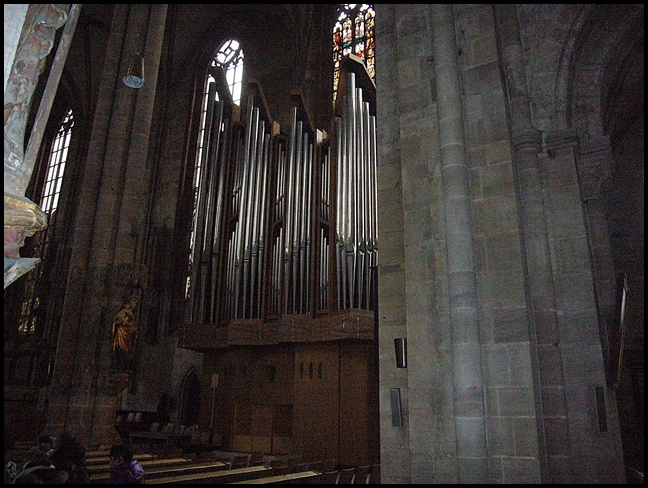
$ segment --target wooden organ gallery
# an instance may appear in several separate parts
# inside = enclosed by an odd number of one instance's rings
[[[376,183],[376,136],[374,87],[362,64],[343,71],[331,137],[311,126],[299,95],[295,95],[291,126],[284,131],[271,119],[260,87],[252,83],[238,122],[226,88],[213,81],[209,87],[204,118],[204,132],[197,177],[191,264],[188,276],[186,317],[179,346],[204,353],[203,374],[208,380],[201,397],[201,424],[209,427],[211,441],[233,450],[278,454],[297,453],[308,459],[337,458],[341,464],[365,464],[379,458],[376,281],[378,253]]]

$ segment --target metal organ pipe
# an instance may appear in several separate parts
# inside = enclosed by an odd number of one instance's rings
[[[376,173],[375,118],[369,114],[369,102],[364,102],[362,90],[356,86],[354,73],[347,73],[347,95],[343,95],[343,104],[342,117],[337,119],[338,151],[337,227],[338,253],[338,303],[340,309],[351,308],[369,309],[375,305],[371,301],[371,292],[372,286],[371,269],[377,265]]]
[[[355,306],[356,280],[357,242],[357,211],[358,203],[356,200],[356,170],[357,172],[356,133],[357,128],[356,121],[356,101],[355,76],[350,74],[349,81],[348,115],[349,119],[348,130],[347,136],[349,156],[348,167],[348,190],[347,194],[349,203],[349,234],[347,244],[348,282],[349,307],[353,308]]]
[[[369,116],[369,151],[370,161],[369,184],[370,199],[369,204],[370,217],[369,236],[369,271],[368,292],[371,299],[369,303],[370,309],[376,310],[376,305],[375,301],[377,297],[372,293],[375,285],[374,280],[374,271],[378,265],[378,233],[377,210],[377,157],[376,120],[376,116]]]
[[[343,300],[344,288],[342,281],[343,267],[343,261],[341,258],[344,246],[343,241],[342,229],[344,224],[342,216],[343,201],[343,190],[344,186],[342,169],[344,132],[343,123],[344,119],[339,117],[335,117],[336,135],[336,170],[338,189],[337,193],[336,216],[336,224],[337,222],[335,249],[336,257],[336,273],[337,295],[337,301],[339,308],[344,308]]]
[[[342,114],[335,119],[335,141],[322,143],[317,149],[315,137],[297,117],[298,108],[293,108],[288,136],[273,136],[258,107],[254,107],[254,97],[250,97],[244,124],[229,125],[224,120],[223,105],[215,102],[213,89],[209,94],[206,127],[214,127],[205,136],[201,155],[204,167],[199,182],[191,288],[191,316],[193,322],[216,322],[221,319],[256,319],[283,314],[307,314],[330,309],[331,279],[337,279],[337,302],[340,309],[356,308],[371,309],[374,305],[372,291],[375,279],[370,272],[377,266],[376,161],[375,118],[356,83],[355,74],[349,73]],[[336,192],[335,216],[331,215],[331,190]],[[336,181],[337,188],[331,189],[331,181]]]
[[[239,254],[242,258],[243,266],[239,270],[239,274],[241,278],[241,305],[240,318],[249,318],[248,301],[249,284],[250,278],[251,242],[253,223],[252,205],[254,196],[253,193],[255,181],[255,173],[253,169],[256,149],[256,140],[258,136],[259,126],[259,113],[258,108],[253,108],[252,113],[252,129],[249,144],[248,143],[249,152],[246,154],[244,175],[246,176],[245,183],[245,197],[243,200],[245,211],[242,215],[240,223],[245,230],[240,242],[241,246],[239,250]]]
[[[209,158],[212,121],[214,116],[215,96],[216,90],[214,84],[210,84],[208,91],[205,118],[205,127],[207,128],[203,134],[203,141],[201,151],[201,165],[198,177],[197,193],[195,202],[196,212],[195,222],[191,278],[191,317],[194,322],[203,322],[203,308],[201,304],[204,297],[204,277],[201,272],[204,255],[204,239],[206,214],[208,186]]]
[[[208,319],[210,323],[216,322],[216,314],[219,306],[217,294],[218,287],[220,282],[219,277],[219,266],[221,247],[221,230],[224,208],[224,199],[226,179],[225,163],[227,155],[228,139],[230,133],[228,124],[222,122],[222,134],[219,138],[224,142],[218,147],[219,169],[218,179],[217,181],[218,189],[216,197],[214,225],[214,231],[212,243],[212,258],[211,267],[212,271],[210,297],[210,313]]]
[[[304,144],[307,148],[306,155],[306,190],[304,194],[303,204],[305,211],[305,217],[303,223],[305,229],[303,233],[304,241],[304,257],[302,277],[304,281],[302,288],[303,297],[302,300],[302,313],[310,313],[310,294],[311,242],[311,224],[313,204],[317,200],[313,198],[313,172],[314,144],[308,142],[308,134],[304,135]]]
[[[211,321],[213,301],[209,300],[211,295],[210,290],[217,270],[211,266],[214,254],[218,255],[218,244],[214,245],[214,239],[218,234],[213,216],[217,214],[217,200],[219,185],[219,175],[222,164],[219,159],[223,118],[223,104],[216,101],[213,119],[211,126],[210,146],[207,160],[203,163],[208,165],[208,190],[206,194],[207,202],[205,212],[206,221],[205,232],[203,236],[201,267],[201,294],[200,298],[201,322]]]
[[[283,267],[283,239],[285,223],[284,219],[286,204],[285,184],[286,174],[286,162],[287,156],[283,139],[279,138],[276,143],[276,149],[275,154],[277,167],[275,208],[272,234],[273,242],[271,264],[271,276],[269,306],[268,314],[273,315],[279,315],[281,308],[281,279]]]
[[[265,272],[265,251],[267,216],[266,207],[267,189],[269,182],[268,178],[269,174],[270,152],[270,134],[265,133],[261,144],[262,156],[260,160],[262,164],[259,170],[260,181],[259,182],[258,221],[258,236],[256,245],[258,258],[256,266],[256,278],[253,284],[254,288],[253,297],[254,301],[253,318],[260,318],[262,313],[263,297],[263,288]]]
[[[234,305],[232,318],[241,318],[241,311],[244,307],[242,300],[241,292],[243,285],[244,268],[243,255],[245,227],[249,224],[247,216],[249,187],[249,162],[250,148],[254,128],[253,119],[252,97],[248,105],[247,129],[243,145],[243,152],[238,154],[237,163],[237,168],[240,175],[240,180],[237,223],[235,233],[234,250],[235,248],[234,263],[235,271],[234,288],[233,292],[234,296]]]
[[[245,302],[247,306],[243,314],[245,318],[256,318],[256,312],[255,307],[258,297],[254,292],[256,288],[258,257],[258,238],[260,234],[260,227],[262,223],[260,210],[261,190],[261,181],[263,161],[263,141],[265,137],[265,126],[264,122],[257,122],[257,130],[253,153],[250,158],[252,179],[250,183],[251,191],[249,200],[250,210],[250,216],[248,220],[250,224],[250,232],[246,241],[246,254],[249,264],[249,270],[245,278]],[[258,120],[259,109],[255,108],[255,120]]]
[[[292,289],[292,278],[291,273],[292,269],[292,223],[294,219],[293,202],[295,198],[295,144],[297,125],[297,108],[293,108],[291,129],[288,144],[287,173],[286,213],[284,219],[284,226],[285,230],[284,235],[284,274],[283,285],[284,289],[288,290]],[[292,313],[289,302],[289,297],[286,295],[284,313]]]
[[[303,179],[302,172],[302,122],[298,120],[297,125],[295,141],[296,145],[294,163],[295,169],[295,173],[294,191],[292,221],[288,223],[292,228],[292,238],[291,267],[292,271],[291,276],[292,292],[289,296],[291,313],[298,313],[297,306],[297,296],[299,284],[299,252],[300,230],[300,222],[302,210],[301,196]]]

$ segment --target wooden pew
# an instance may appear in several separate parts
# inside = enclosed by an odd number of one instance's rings
[[[284,474],[246,480],[231,482],[231,484],[303,484],[318,483],[322,473],[314,471],[299,471],[301,472],[296,472]]]
[[[85,454],[86,459],[101,457],[109,457],[110,450],[87,450]]]
[[[249,467],[229,469],[211,472],[180,475],[165,476],[161,478],[147,479],[145,484],[214,484],[231,483],[238,481],[266,476],[269,476],[272,472],[271,468],[264,466],[253,466]]]
[[[109,464],[109,459],[110,459],[109,455],[103,456],[92,456],[88,457],[86,452],[86,466]],[[157,459],[157,455],[146,453],[134,454],[133,458],[141,462],[144,461],[153,460]]]
[[[168,467],[184,465],[188,465],[192,463],[192,460],[188,458],[168,458],[166,459],[153,459],[142,461],[138,459],[139,463],[145,470],[158,467]],[[107,462],[106,464],[87,466],[87,469],[91,477],[91,478],[100,473],[105,473],[110,471],[110,466]]]
[[[145,468],[145,478],[147,483],[153,479],[188,474],[193,474],[223,470],[227,468],[227,464],[220,462],[200,462],[187,465],[161,466],[149,468]],[[93,484],[98,484],[105,483],[110,477],[110,472],[102,472],[94,475],[90,478]]]

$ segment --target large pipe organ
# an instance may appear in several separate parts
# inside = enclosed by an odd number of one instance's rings
[[[203,393],[202,418],[213,439],[217,437],[225,448],[276,454],[296,452],[306,457],[335,458],[348,463],[368,463],[378,456],[376,280],[378,257],[376,159],[376,124],[365,90],[355,73],[349,70],[342,76],[330,138],[325,132],[313,129],[299,97],[295,97],[290,126],[283,133],[269,115],[260,86],[252,85],[239,121],[233,121],[232,105],[212,83],[207,97],[197,172],[191,263],[186,296],[187,310],[179,346],[205,353],[203,371],[206,385],[213,385]]]
[[[188,341],[197,328],[231,327],[248,328],[250,333],[262,332],[261,324],[268,323],[293,330],[301,328],[306,337],[312,320],[342,325],[346,319],[358,323],[358,317],[372,317],[371,311],[375,310],[375,272],[377,264],[376,155],[375,116],[370,114],[370,103],[363,100],[363,90],[356,86],[355,73],[350,72],[346,80],[347,93],[342,96],[332,135],[311,128],[302,105],[292,109],[292,124],[284,135],[267,114],[261,90],[257,88],[248,98],[246,113],[242,122],[233,122],[228,100],[217,101],[216,83],[212,83],[208,94],[197,182],[191,263],[187,291],[188,306],[184,338]]]

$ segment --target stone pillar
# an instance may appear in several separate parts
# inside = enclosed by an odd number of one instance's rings
[[[377,4],[376,16],[382,20],[376,23],[376,36],[384,40],[376,48],[376,63],[383,67],[376,72],[379,95],[377,99],[377,139],[382,142],[378,145],[378,233],[380,237],[380,258],[378,283],[380,332],[379,337],[381,443],[380,441],[382,482],[392,484],[411,484],[411,467],[409,445],[409,405],[407,369],[395,367],[394,339],[408,336],[406,305],[407,298],[406,291],[407,286],[405,242],[405,221],[403,195],[402,160],[400,120],[398,62],[398,40],[397,9],[401,6],[392,4]],[[399,413],[396,407],[401,407],[402,423],[395,426],[391,414]]]
[[[565,393],[563,365],[556,311],[556,301],[546,218],[538,156],[541,151],[541,135],[539,131],[528,129],[512,134],[513,160],[517,184],[518,200],[521,228],[521,241],[523,252],[525,282],[528,290],[526,296],[535,396],[541,475],[543,480],[563,479],[567,472],[570,455],[569,444],[563,442],[569,431]]]
[[[580,483],[624,483],[624,468],[614,390],[607,387],[595,295],[595,276],[593,272],[585,218],[576,162],[579,151],[579,141],[575,130],[565,129],[544,132],[544,152],[538,156],[552,255],[557,328],[551,327],[552,338],[546,338],[545,342],[538,341],[547,360],[540,363],[542,378],[549,387],[554,386],[561,397],[543,397],[544,421],[546,433],[549,482]],[[565,414],[553,416],[551,400],[565,398]],[[562,378],[557,377],[560,370]]]
[[[525,282],[528,291],[526,296],[534,387],[541,475],[543,482],[553,482],[564,478],[568,471],[568,461],[571,455],[568,443],[564,442],[569,433],[560,342],[556,313],[556,301],[545,205],[540,170],[539,155],[542,151],[542,135],[532,124],[529,92],[527,87],[516,5],[501,5],[493,7],[500,34],[499,38],[511,124],[511,136],[513,152],[513,165],[516,182],[520,220]]]
[[[146,285],[147,272],[142,254],[147,230],[147,210],[152,178],[148,157],[154,103],[167,9],[166,4],[117,4],[115,8],[104,64],[88,153],[73,241],[67,292],[62,315],[57,355],[50,394],[50,406],[47,416],[47,430],[56,433],[65,428],[75,432],[85,445],[111,444],[118,438],[113,425],[117,399],[123,389],[123,371],[112,371],[112,321],[131,294],[140,292]],[[130,58],[139,49],[145,58],[145,83],[141,89],[129,88],[122,83]]]
[[[599,320],[599,331],[606,371],[610,372],[610,329],[614,323],[616,283],[614,266],[605,210],[605,194],[609,189],[612,183],[611,164],[611,150],[609,137],[606,136],[580,143],[576,163],[581,198],[584,210],[590,251],[592,258],[597,309]]]
[[[438,98],[438,112],[441,166],[447,249],[449,307],[450,311],[454,391],[454,414],[457,443],[456,447],[458,478],[459,483],[489,483],[482,369],[475,262],[472,235],[472,222],[467,163],[465,148],[462,107],[462,97],[453,11],[452,4],[431,4],[433,58]]]

